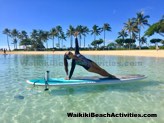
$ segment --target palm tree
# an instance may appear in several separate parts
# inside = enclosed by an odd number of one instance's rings
[[[90,32],[87,26],[83,26],[82,33],[82,34],[84,37],[84,48],[85,46],[85,39],[86,35]]]
[[[23,46],[21,45],[25,46],[25,47],[27,51],[27,45],[31,45],[31,39],[29,38],[25,39],[24,39],[20,41],[20,46]]]
[[[10,30],[7,28],[6,27],[3,31],[3,34],[6,34],[7,38],[7,42],[9,50],[10,51],[11,51],[9,42],[8,38],[10,35]]]
[[[38,31],[35,29],[34,29],[31,34],[31,39],[33,40],[37,40],[38,36]]]
[[[70,24],[69,29],[68,28],[66,34],[69,38],[70,36],[70,48],[72,48],[72,44],[74,32],[75,30],[73,26],[71,25]]]
[[[82,25],[78,25],[75,30],[78,32],[79,40],[79,45],[81,48],[81,41],[83,30],[83,26]]]
[[[17,37],[20,41],[19,45],[22,45],[22,40],[24,44],[25,41],[27,41],[29,42],[29,40],[25,40],[28,38],[27,32],[23,30],[24,31],[19,32],[18,36]]]
[[[59,24],[58,26],[56,26],[57,35],[59,47],[60,49],[60,37],[62,32],[62,28]]]
[[[118,31],[118,36],[119,34],[118,38],[122,38],[123,40],[123,45],[124,43],[125,37],[129,36],[128,35],[126,31],[124,30],[126,29],[122,29],[119,33]]]
[[[91,33],[91,35],[94,35],[94,40],[96,40],[96,36],[100,35],[101,31],[102,32],[101,28],[100,28],[96,25],[95,24],[92,28]]]
[[[23,30],[22,30],[20,34],[22,35],[23,39],[27,39],[28,37],[27,32]]]
[[[36,29],[34,29],[31,34],[30,36],[31,38],[31,43],[33,48],[36,49],[38,44],[39,37],[38,32]]]
[[[23,30],[24,31],[19,32],[18,37],[19,40],[20,38],[20,42],[21,41],[28,38],[27,32]]]
[[[127,23],[123,23],[125,24],[124,29],[127,30],[130,36],[130,39],[132,39],[136,38],[135,35],[136,32],[138,32],[138,30],[137,26],[132,19],[128,19],[128,22]],[[131,43],[129,41],[129,50],[130,48]]]
[[[139,12],[138,14],[137,12],[137,16],[138,17],[134,18],[134,20],[138,27],[139,31],[138,34],[139,32],[139,49],[141,49],[141,33],[140,35],[141,31],[141,28],[145,26],[145,25],[149,26],[148,21],[147,19],[151,16],[146,15],[145,17],[143,12]]]
[[[147,45],[147,40],[144,36],[140,38],[142,39],[140,39],[141,41],[142,46],[145,42]]]
[[[19,32],[15,29],[14,28],[11,32],[11,38],[12,36],[14,40],[13,41],[14,45],[14,49],[17,49],[17,42],[18,44],[17,37],[19,36]]]
[[[62,32],[60,38],[62,42],[62,49],[63,47],[63,40],[66,40],[66,36],[65,36],[64,32]]]
[[[104,48],[105,46],[105,35],[106,37],[105,32],[107,31],[111,31],[111,27],[108,23],[104,23],[103,27],[102,28],[103,32],[104,30]]]
[[[46,44],[47,50],[48,48],[48,41],[47,41],[49,36],[49,32],[47,31],[40,30],[39,33],[39,37],[41,41],[41,42],[45,42]]]
[[[53,43],[52,44],[54,50],[54,38],[57,37],[57,32],[56,28],[52,28],[50,31],[50,37],[52,37]]]

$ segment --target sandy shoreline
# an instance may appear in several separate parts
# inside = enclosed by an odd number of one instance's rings
[[[80,51],[81,54],[88,55],[106,55],[121,56],[136,56],[151,57],[157,57],[164,58],[164,50],[158,50],[160,51],[152,50],[113,50],[115,51],[111,50],[107,50],[109,51]],[[12,52],[7,52],[7,54],[25,54],[34,55],[49,54],[63,54],[67,51],[54,51],[56,52],[48,51],[10,51]],[[0,50],[0,54],[3,54],[2,50],[1,52]]]

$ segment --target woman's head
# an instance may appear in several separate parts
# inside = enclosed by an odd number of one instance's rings
[[[69,51],[65,53],[64,58],[68,59],[72,59],[73,57],[73,53]]]
[[[67,60],[73,59],[73,55],[74,56],[72,52],[69,51],[65,53],[64,56],[64,64],[66,73],[68,74],[68,64]]]

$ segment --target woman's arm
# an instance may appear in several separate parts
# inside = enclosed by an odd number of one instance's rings
[[[70,69],[69,79],[71,79],[73,73],[75,68],[76,62],[75,64],[75,60],[72,60],[71,71]]]
[[[68,77],[68,63],[65,55],[64,57],[64,65],[65,71]]]
[[[75,54],[81,54],[79,53],[79,49],[78,40],[76,36],[75,41]]]

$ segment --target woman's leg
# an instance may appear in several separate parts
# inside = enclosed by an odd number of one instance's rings
[[[111,77],[113,77],[111,78],[116,77],[112,75],[105,70],[98,66],[96,63],[92,62],[92,66],[88,69],[89,72],[93,72],[101,75],[102,76]]]

